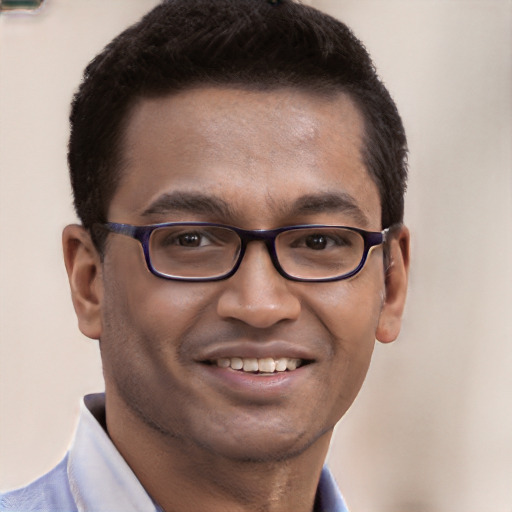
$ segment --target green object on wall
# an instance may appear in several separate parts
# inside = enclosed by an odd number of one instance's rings
[[[0,0],[0,11],[28,10],[33,10],[39,8],[43,4],[44,0]]]

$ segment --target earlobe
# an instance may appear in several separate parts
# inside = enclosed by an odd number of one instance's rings
[[[409,266],[409,247],[410,237],[408,229],[404,226],[401,226],[398,231],[394,232],[389,243],[389,262],[386,270],[385,283],[386,295],[384,299],[382,308],[376,333],[376,339],[383,343],[388,343],[393,341],[397,338],[400,331],[407,290]]]
[[[89,234],[81,225],[69,225],[64,228],[62,237],[64,257],[74,307],[78,320],[79,328],[84,335],[92,339],[99,339],[101,334],[101,304],[102,300],[101,261],[98,252],[93,243]]]

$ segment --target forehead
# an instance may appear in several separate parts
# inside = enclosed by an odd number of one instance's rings
[[[177,194],[206,196],[225,204],[226,209],[240,223],[252,223],[258,216],[258,228],[268,227],[260,223],[277,224],[301,198],[312,196],[324,197],[326,205],[335,202],[334,196],[350,198],[368,221],[380,223],[380,202],[376,186],[366,171],[362,158],[364,127],[362,116],[349,97],[340,93],[327,97],[287,88],[269,91],[253,91],[230,88],[201,87],[160,98],[142,99],[136,104],[128,119],[122,147],[124,165],[119,186],[111,204],[109,218],[122,216],[121,221],[143,223],[143,218],[155,202]]]

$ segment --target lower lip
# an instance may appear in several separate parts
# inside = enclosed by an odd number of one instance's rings
[[[301,381],[304,380],[309,372],[310,364],[300,367],[292,371],[277,372],[270,374],[259,374],[226,368],[222,368],[212,365],[203,365],[204,375],[208,383],[216,387],[221,387],[223,394],[232,394],[256,400],[261,399],[268,399],[280,397],[285,393],[300,385]]]

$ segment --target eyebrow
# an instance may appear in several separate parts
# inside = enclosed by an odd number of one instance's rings
[[[291,209],[291,213],[304,214],[331,213],[342,213],[350,215],[355,220],[367,226],[369,220],[362,210],[358,205],[354,197],[346,192],[325,192],[327,193],[308,194],[297,199]]]
[[[196,192],[175,191],[161,195],[142,212],[142,217],[148,217],[152,215],[163,215],[175,213],[187,213],[233,219],[237,217],[229,204],[220,198],[213,196]],[[355,221],[364,225],[368,225],[368,219],[351,195],[344,192],[327,192],[323,193],[307,194],[298,198],[289,208],[285,207],[284,211],[290,216],[303,215],[309,215],[321,213],[342,213],[350,215]]]
[[[146,217],[157,214],[165,215],[171,213],[189,213],[209,215],[220,217],[228,217],[232,216],[232,210],[226,202],[219,198],[204,194],[193,192],[195,193],[180,191],[170,193],[166,193],[160,196],[142,212],[142,216]]]

